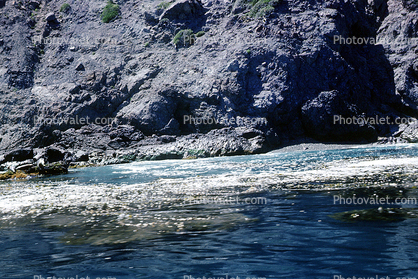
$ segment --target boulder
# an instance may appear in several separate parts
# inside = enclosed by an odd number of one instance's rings
[[[144,12],[145,21],[149,24],[151,25],[155,25],[158,24],[158,19],[154,17],[154,15],[148,12]]]
[[[62,161],[63,160],[65,156],[65,152],[56,148],[51,147],[47,149],[46,150],[46,158],[47,162],[53,163],[54,162]]]
[[[136,131],[134,127],[129,125],[118,125],[116,129],[112,130],[109,134],[109,135],[112,140],[117,138],[123,141],[138,141],[144,138],[144,136],[140,131]]]
[[[22,171],[26,172],[33,168],[34,166],[34,165],[30,163],[28,164],[24,164],[17,167],[16,166],[16,171]]]
[[[407,126],[404,130],[400,136],[403,139],[409,141],[407,142],[416,143],[418,142],[418,121],[415,122]]]
[[[40,173],[38,174],[45,175],[54,175],[67,174],[68,172],[68,167],[60,163],[56,163],[54,164],[50,164],[46,166],[42,167],[36,167],[33,169],[33,173]]]
[[[414,11],[418,9],[418,2],[414,0],[402,0],[402,2],[404,6],[405,7],[412,11]]]
[[[264,133],[263,132],[259,130],[254,128],[239,127],[235,129],[238,135],[246,139],[250,139],[254,138],[258,136],[260,136],[264,137]]]
[[[48,13],[45,18],[46,21],[50,23],[57,23],[57,19],[55,13],[51,12],[52,13]]]
[[[78,71],[85,71],[85,66],[81,63],[80,63],[76,66],[75,70]]]
[[[30,159],[32,159],[34,154],[33,151],[33,149],[29,148],[25,148],[23,149],[17,149],[12,151],[8,153],[4,156],[4,162],[23,161]]]
[[[41,2],[32,0],[31,2],[30,0],[28,4],[27,2],[27,6],[32,10],[38,9],[40,5],[40,3]]]
[[[200,1],[198,0],[178,0],[173,4],[166,10],[163,13],[160,17],[160,21],[164,18],[171,19],[169,20],[184,19],[191,17],[189,16],[199,15],[203,14],[204,10],[202,5]]]
[[[89,160],[89,156],[88,153],[80,150],[76,152],[74,156],[74,161],[77,162],[87,162]]]

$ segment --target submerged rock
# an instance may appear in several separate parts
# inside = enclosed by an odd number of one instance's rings
[[[54,163],[56,164],[51,164],[44,166],[40,167],[36,167],[32,169],[29,170],[29,173],[35,174],[46,175],[54,175],[67,174],[68,172],[68,166],[64,165],[61,163]]]
[[[332,218],[342,221],[348,222],[367,221],[367,222],[374,221],[394,222],[401,221],[405,219],[414,218],[418,218],[418,209],[394,208],[384,208],[380,207],[376,209],[355,210],[338,213],[331,215]]]

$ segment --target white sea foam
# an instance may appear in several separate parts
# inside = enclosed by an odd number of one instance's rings
[[[344,151],[323,151],[280,153],[272,153],[263,155],[213,158],[198,160],[175,160],[155,162],[139,162],[121,165],[103,167],[103,172],[95,179],[104,182],[96,183],[68,179],[67,181],[50,182],[46,181],[5,182],[0,185],[0,217],[4,220],[26,216],[33,218],[38,216],[68,214],[87,217],[83,222],[90,222],[94,216],[113,216],[116,222],[134,224],[154,222],[156,213],[163,209],[173,209],[170,214],[177,214],[175,220],[185,218],[188,206],[183,202],[194,198],[199,199],[203,197],[233,197],[250,194],[254,196],[261,195],[266,192],[287,189],[327,190],[354,187],[395,185],[412,186],[418,175],[418,157],[408,153],[415,151],[414,147],[407,146],[409,152],[401,153],[404,149],[397,147],[385,147],[390,150],[381,156],[375,156],[382,148],[369,148]],[[110,183],[114,177],[126,177],[123,183]],[[88,174],[90,169],[79,170]],[[135,223],[131,218],[136,218]]]

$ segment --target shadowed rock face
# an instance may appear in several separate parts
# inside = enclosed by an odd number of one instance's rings
[[[330,92],[321,92],[318,97],[305,103],[302,109],[302,122],[304,125],[306,131],[320,139],[327,140],[331,139],[339,141],[353,141],[358,140],[375,141],[377,138],[377,134],[375,129],[373,126],[366,123],[359,123],[356,125],[353,120],[349,120],[352,115],[359,115],[358,109],[345,100],[338,91],[332,91]]]
[[[182,19],[186,19],[186,17],[194,17],[202,15],[204,13],[204,9],[201,2],[198,0],[178,0],[166,10],[164,11],[160,17],[160,20],[164,18],[170,19],[171,20]]]
[[[418,113],[418,87],[417,40],[418,28],[416,2],[406,0],[344,1],[322,0],[273,1],[269,9],[261,10],[247,1],[179,0],[164,8],[156,1],[119,1],[120,17],[106,24],[99,19],[106,2],[101,0],[69,2],[70,7],[60,11],[62,2],[53,0],[46,2],[33,0],[17,1],[0,1],[0,149],[3,153],[18,148],[53,148],[69,152],[68,158],[75,158],[78,151],[98,154],[128,150],[142,150],[140,157],[155,157],[155,145],[170,146],[177,157],[188,156],[187,146],[202,150],[199,154],[222,155],[264,152],[286,141],[308,136],[324,141],[376,140],[378,136],[401,136],[405,128],[387,124],[337,125],[333,122],[335,114],[347,117],[416,117]],[[181,38],[184,47],[176,48],[173,40],[180,30],[190,30]],[[214,135],[224,135],[225,147],[214,139]],[[242,129],[254,132],[255,138],[245,138]],[[174,141],[165,142],[164,136],[174,137]],[[405,131],[412,135],[415,125]]]

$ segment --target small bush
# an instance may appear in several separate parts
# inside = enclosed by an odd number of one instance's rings
[[[167,24],[171,21],[167,18],[162,18],[164,19],[161,19],[159,23],[162,24]]]
[[[168,8],[171,4],[172,3],[164,1],[162,2],[161,3],[157,5],[157,9],[164,10]]]
[[[114,4],[112,0],[109,0],[103,11],[101,15],[101,18],[104,23],[108,23],[118,16],[119,12],[120,12],[119,5],[115,4]]]
[[[67,3],[65,3],[61,6],[59,11],[62,12],[66,12],[70,9],[70,5]]]
[[[204,35],[206,33],[204,31],[200,31],[196,33],[196,37],[200,37]]]
[[[249,16],[254,18],[263,17],[275,10],[274,9],[274,6],[280,3],[282,1],[280,0],[253,0],[251,3],[252,8],[248,14]]]
[[[173,43],[176,45],[183,44],[185,45],[194,43],[194,35],[192,30],[190,29],[183,29],[178,32],[173,39]]]

